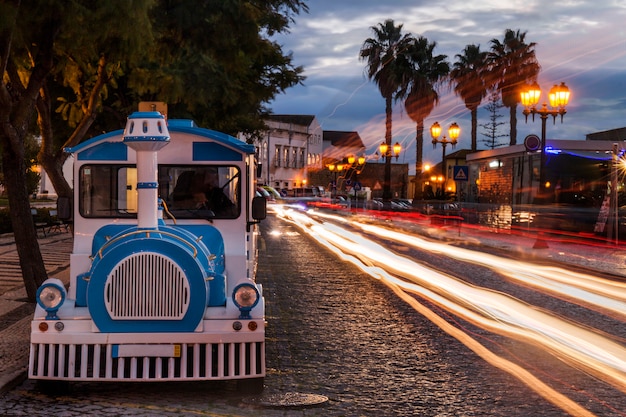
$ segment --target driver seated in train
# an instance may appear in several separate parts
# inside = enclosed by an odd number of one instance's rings
[[[194,178],[194,200],[197,204],[196,208],[210,210],[214,212],[217,217],[231,217],[234,213],[235,205],[228,197],[219,185],[219,176],[216,168],[209,168],[196,174],[198,178]]]
[[[226,194],[223,189],[219,185],[219,177],[217,168],[210,168],[206,169],[200,169],[193,171],[185,171],[178,177],[175,189],[171,196],[172,205],[171,209],[202,210],[211,210],[216,217],[232,218],[237,215],[237,207]]]

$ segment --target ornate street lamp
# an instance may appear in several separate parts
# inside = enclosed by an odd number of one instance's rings
[[[383,193],[382,197],[384,205],[388,205],[391,200],[392,196],[391,189],[391,158],[395,156],[396,160],[397,160],[402,149],[402,147],[397,141],[391,148],[390,144],[383,142],[379,146],[380,154],[376,153],[380,157],[385,158],[384,181],[383,186]]]
[[[337,174],[343,171],[344,166],[340,163],[334,164],[336,163],[332,163],[327,166],[327,167],[334,175],[334,179],[332,185],[332,189],[333,199],[335,199],[337,194]]]
[[[366,157],[365,156],[361,156],[357,157],[355,155],[351,154],[346,158],[348,162],[348,169],[353,168],[358,171],[357,174],[361,174],[360,173],[364,167],[366,161]],[[357,163],[355,166],[355,162]]]
[[[346,170],[347,184],[352,183],[352,187],[354,191],[354,199],[355,203],[354,208],[355,210],[358,206],[358,198],[357,193],[362,188],[358,180],[358,175],[362,172],[365,167],[366,161],[366,157],[362,155],[358,157],[351,153],[346,159],[348,163]],[[354,178],[351,177],[354,175]]]
[[[546,101],[542,104],[541,108],[537,108],[541,95],[541,89],[537,83],[526,87],[520,93],[521,102],[524,107],[523,113],[527,123],[528,115],[532,114],[534,122],[534,115],[539,113],[542,124],[539,175],[539,195],[543,201],[546,196],[545,159],[546,129],[546,121],[551,114],[554,124],[558,115],[563,123],[563,118],[566,113],[566,107],[569,102],[570,94],[569,88],[563,82],[559,85],[554,85],[550,90],[548,94],[548,99],[551,108],[548,108]]]
[[[441,134],[441,127],[439,123],[435,122],[430,129],[432,138],[433,149],[435,149],[438,143],[442,145],[442,173],[445,183],[446,177],[446,164],[445,159],[446,151],[446,147],[449,143],[454,148],[458,142],[457,140],[460,135],[460,128],[457,123],[452,123],[448,129],[448,135],[450,139],[447,139],[444,134],[443,139],[438,139]]]

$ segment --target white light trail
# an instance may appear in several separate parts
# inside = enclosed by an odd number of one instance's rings
[[[398,291],[414,293],[431,301],[465,320],[493,332],[537,345],[574,367],[582,369],[626,393],[626,347],[588,328],[547,313],[507,295],[484,288],[473,286],[464,281],[431,269],[387,249],[358,234],[328,222],[322,224],[302,212],[290,211],[280,214],[338,255]],[[409,245],[455,257],[460,260],[479,263],[524,282],[531,280],[533,285],[564,293],[588,303],[590,299],[617,314],[624,316],[626,288],[621,284],[559,269],[510,260],[437,243],[369,224],[358,224],[364,231]],[[556,392],[546,392],[546,387],[536,378],[529,382],[528,375],[521,377],[517,369],[514,374],[546,398],[564,409],[578,406],[569,399],[565,400]],[[493,364],[508,362],[482,347],[478,348],[469,335],[455,334],[457,338]],[[436,314],[429,310],[428,316],[432,321]],[[501,368],[511,373],[508,363]],[[574,415],[582,415],[579,409]]]
[[[330,218],[336,221],[347,222],[369,233],[389,239],[424,250],[441,253],[452,258],[485,266],[518,282],[538,288],[576,300],[582,304],[591,305],[603,310],[608,310],[621,319],[626,319],[626,283],[608,280],[587,274],[575,272],[561,268],[536,264],[508,259],[489,254],[452,246],[400,232],[376,225],[362,223],[339,216],[331,216],[316,212],[315,215]]]

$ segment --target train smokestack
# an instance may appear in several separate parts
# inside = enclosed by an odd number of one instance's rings
[[[157,228],[158,222],[158,170],[157,151],[169,143],[170,137],[165,118],[162,114],[156,111],[149,112],[135,112],[129,116],[124,132],[124,143],[136,151],[137,164],[138,228]]]

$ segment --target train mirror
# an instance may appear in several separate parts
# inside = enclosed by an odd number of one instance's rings
[[[252,218],[255,220],[262,220],[266,218],[267,210],[266,206],[267,202],[265,197],[255,196],[252,201]]]
[[[57,200],[57,212],[58,212],[57,216],[59,220],[71,220],[72,216],[72,202],[70,198],[61,196]]]

